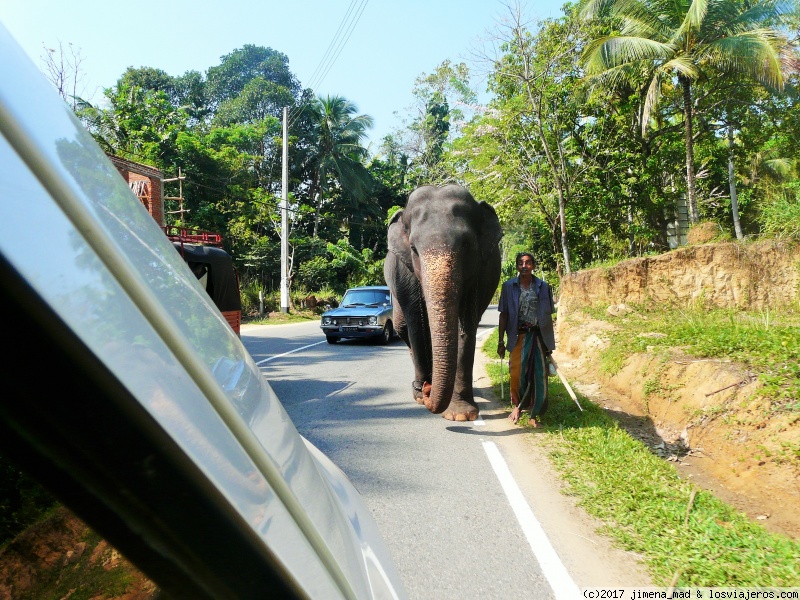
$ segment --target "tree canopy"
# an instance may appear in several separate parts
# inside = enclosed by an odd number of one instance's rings
[[[372,157],[364,144],[373,118],[358,112],[356,100],[338,95],[319,97],[303,87],[289,67],[289,57],[274,49],[251,45],[235,49],[205,71],[173,76],[156,67],[127,68],[97,107],[74,98],[76,111],[107,152],[155,166],[172,178],[179,169],[187,176],[183,188],[187,212],[170,217],[185,225],[222,232],[246,283],[271,291],[279,285],[282,111],[289,110],[289,210],[293,284],[301,289],[342,290],[353,283],[381,283],[380,265],[386,253],[386,221],[417,185],[459,182],[496,208],[505,232],[503,244],[506,257],[521,249],[533,250],[542,269],[561,274],[606,261],[667,250],[685,242],[684,206],[692,223],[710,219],[719,224],[723,236],[798,235],[800,174],[797,163],[800,127],[796,6],[773,0],[585,0],[580,4],[566,4],[558,17],[530,23],[520,6],[508,4],[508,17],[498,22],[483,60],[486,91],[480,94],[468,65],[447,60],[437,65],[423,65],[412,89],[415,102],[403,126],[385,137]]]

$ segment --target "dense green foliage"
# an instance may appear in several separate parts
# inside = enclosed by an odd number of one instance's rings
[[[113,87],[105,90],[105,102],[95,107],[86,102],[77,103],[79,116],[107,153],[157,167],[170,179],[183,174],[182,203],[172,200],[166,205],[168,225],[181,225],[222,233],[241,275],[243,287],[268,293],[280,287],[282,164],[282,123],[284,106],[289,112],[289,219],[290,284],[313,292],[326,285],[340,291],[353,282],[382,283],[381,262],[385,252],[385,216],[390,207],[403,204],[405,163],[394,159],[370,158],[362,141],[373,120],[367,115],[358,115],[356,105],[342,97],[316,98],[310,90],[304,90],[289,69],[288,57],[273,49],[247,45],[224,56],[204,74],[190,72],[175,78],[156,68],[128,69]],[[357,257],[358,273],[350,272],[342,253]],[[178,182],[167,183],[164,196],[178,196]]]
[[[250,45],[233,50],[205,71],[172,76],[155,67],[129,68],[106,93],[101,107],[78,101],[76,110],[107,152],[160,168],[168,178],[184,173],[184,213],[169,213],[175,223],[222,232],[245,283],[268,293],[280,287],[282,115],[285,106],[289,115],[288,169],[290,284],[310,293],[326,286],[340,292],[355,281],[380,284],[387,214],[404,204],[410,190],[422,184],[461,183],[496,209],[504,229],[504,255],[514,248],[532,249],[546,272],[562,274],[606,261],[666,251],[683,242],[686,224],[679,220],[685,206],[689,222],[714,221],[733,236],[797,236],[800,211],[797,159],[800,134],[796,4],[771,0],[680,0],[584,0],[582,4],[565,4],[559,17],[531,24],[518,7],[508,6],[511,17],[497,24],[486,74],[488,104],[480,106],[467,64],[447,60],[420,75],[412,88],[416,104],[400,129],[385,137],[377,149],[364,146],[372,118],[358,113],[355,102],[341,96],[317,97],[291,74],[288,57],[274,49]],[[337,252],[359,258],[348,264]]]

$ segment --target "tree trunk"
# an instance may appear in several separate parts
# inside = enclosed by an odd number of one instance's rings
[[[738,199],[735,180],[734,157],[734,143],[733,126],[730,122],[728,125],[728,142],[729,146],[728,167],[730,195],[731,201],[732,216],[737,240],[743,240],[744,238],[740,223],[738,204]]]
[[[679,80],[683,88],[684,115],[685,125],[686,165],[687,195],[689,207],[689,216],[692,224],[696,224],[699,220],[698,205],[697,207],[695,184],[695,175],[693,161],[693,115],[691,87],[691,81],[687,78],[679,76]]]
[[[567,235],[566,216],[566,200],[564,180],[561,172],[548,142],[542,121],[541,104],[537,104],[533,102],[533,98],[529,89],[529,96],[532,102],[537,108],[536,117],[537,131],[540,141],[544,150],[547,161],[552,171],[558,194],[560,237],[562,251],[564,262],[564,270],[566,274],[571,273],[570,258]]]
[[[628,239],[629,247],[628,253],[630,257],[634,257],[636,252],[635,245],[635,237],[633,223],[634,225],[633,212],[633,207],[632,202],[629,202],[627,208],[628,233],[629,241]],[[629,195],[630,198],[630,192]]]
[[[561,243],[565,269],[565,273],[568,274],[571,272],[569,248],[568,246],[566,220],[566,203],[561,189],[559,186],[559,218],[561,233]]]

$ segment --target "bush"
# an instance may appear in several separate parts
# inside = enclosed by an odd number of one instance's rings
[[[240,293],[242,305],[242,313],[246,316],[254,316],[259,314],[259,295],[262,294],[264,299],[264,311],[268,312],[276,310],[280,302],[280,295],[277,291],[277,301],[275,298],[275,292],[269,293],[260,282],[256,280],[252,280],[243,284],[240,289]]]
[[[760,220],[764,233],[777,237],[788,237],[796,239],[800,239],[800,203],[796,195],[785,194],[773,201],[764,205],[761,210]]]
[[[290,291],[291,304],[295,311],[309,311],[316,314],[320,314],[326,310],[326,305],[334,306],[338,306],[339,296],[329,287],[325,287],[317,291],[311,291],[303,287],[299,287]]]
[[[337,269],[332,268],[330,258],[324,256],[318,255],[302,263],[298,270],[298,279],[304,288],[311,289],[318,289],[335,287],[340,279],[340,275]]]
[[[0,455],[0,547],[44,516],[51,508],[57,505],[56,499],[46,490],[11,463],[4,457]]]
[[[688,233],[687,240],[689,245],[702,244],[729,240],[731,236],[722,230],[719,224],[714,221],[704,221],[691,226]]]

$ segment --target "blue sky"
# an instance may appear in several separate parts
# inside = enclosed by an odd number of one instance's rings
[[[140,0],[131,4],[104,0],[0,0],[0,20],[38,66],[42,66],[43,47],[70,44],[81,51],[83,78],[83,96],[95,103],[102,99],[102,88],[113,85],[127,67],[156,67],[175,77],[193,69],[203,73],[211,66],[219,64],[220,57],[246,44],[270,47],[287,55],[290,69],[305,87],[313,87],[317,94],[341,95],[356,103],[360,113],[370,114],[376,121],[370,137],[375,143],[402,124],[395,114],[406,115],[413,102],[412,91],[415,79],[448,59],[473,65],[472,56],[509,10],[500,0],[255,0]],[[524,6],[526,16],[535,19],[559,16],[561,0],[542,0]]]

